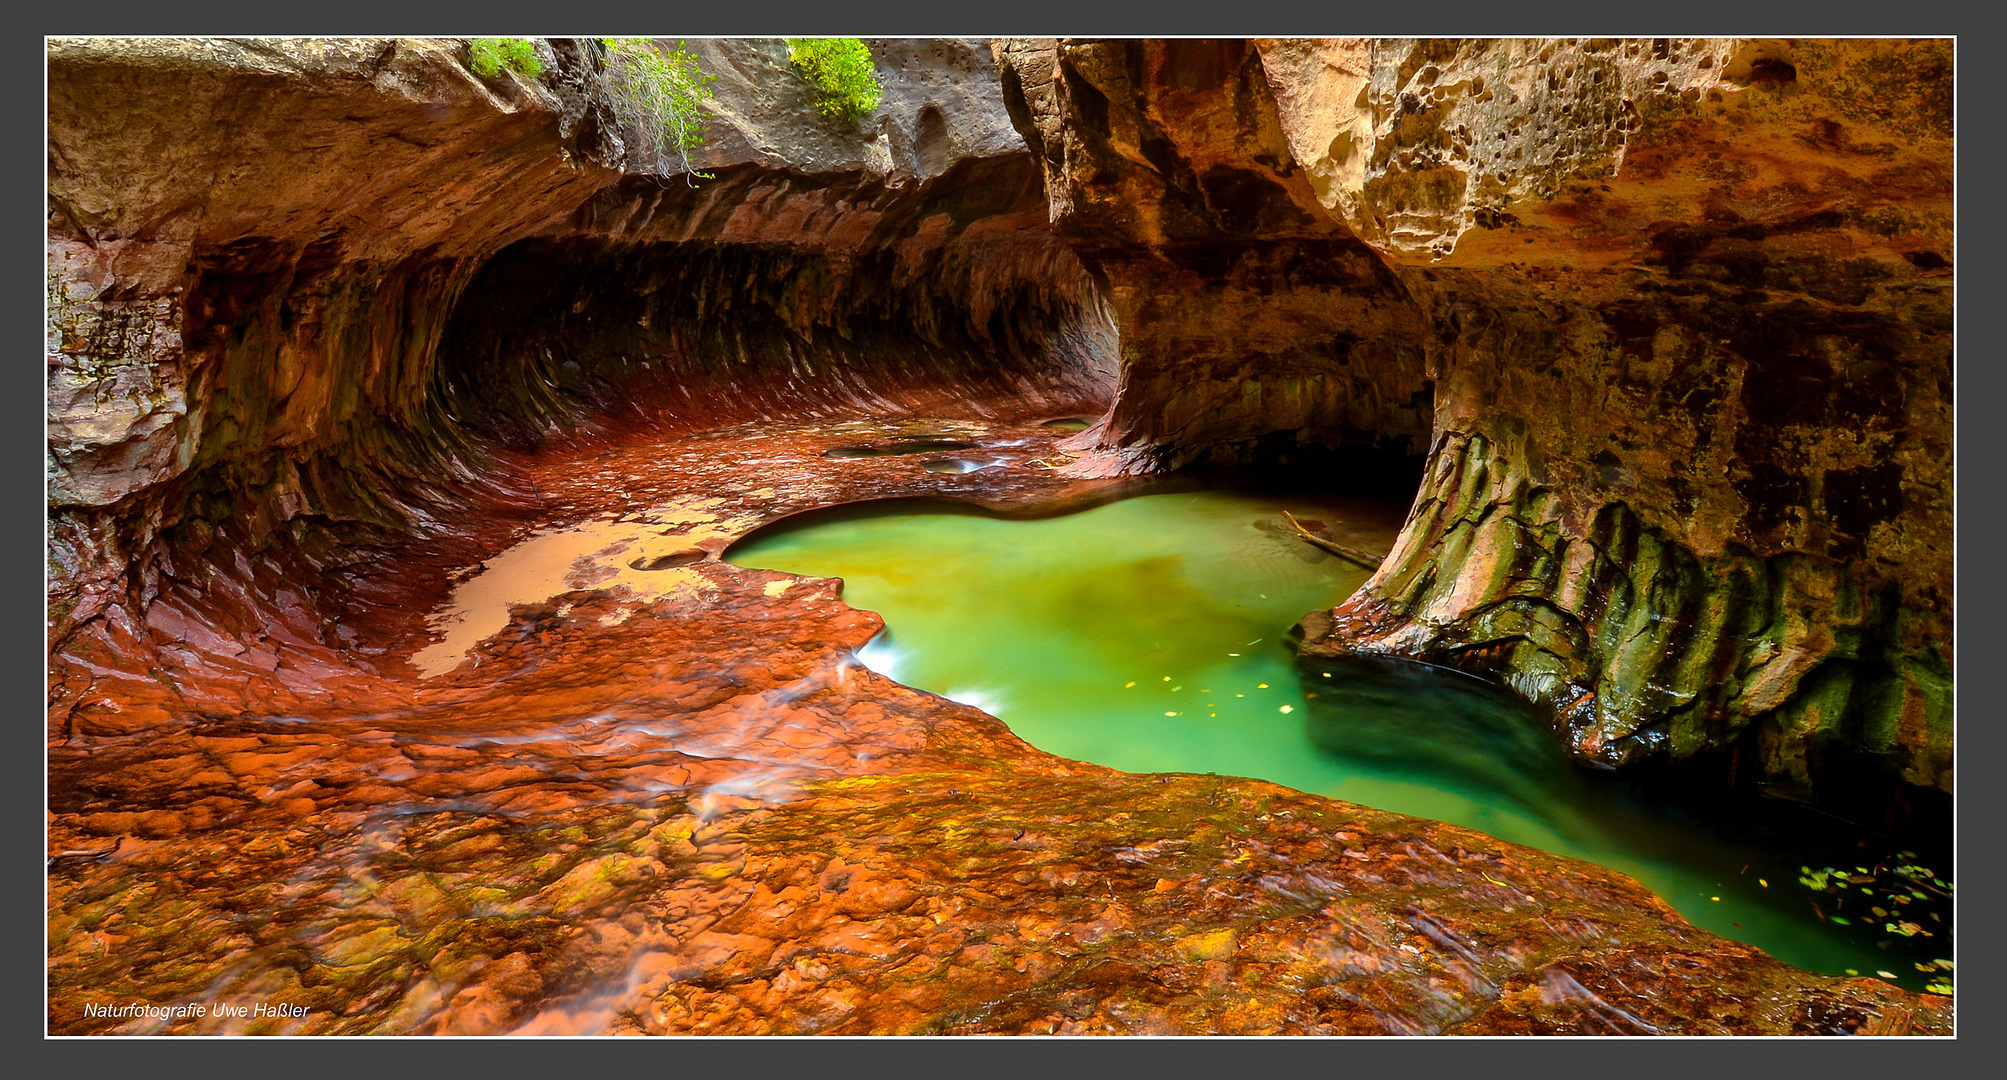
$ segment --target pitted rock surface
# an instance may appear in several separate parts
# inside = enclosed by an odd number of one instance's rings
[[[1305,623],[1317,648],[1407,654],[1491,674],[1549,710],[1573,753],[1603,765],[1675,761],[1710,784],[1740,777],[1889,827],[1945,817],[1952,785],[1951,416],[1951,45],[1948,40],[1480,39],[1182,41],[1003,39],[996,46],[1014,119],[1044,168],[1054,228],[1106,277],[1122,343],[1123,388],[1104,423],[1074,442],[1083,476],[1146,471],[1198,462],[1265,462],[1330,443],[1388,444],[1430,457],[1430,478],[1396,558],[1341,609]]]

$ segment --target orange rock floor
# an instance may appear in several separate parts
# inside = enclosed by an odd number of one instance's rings
[[[982,711],[888,681],[851,658],[882,622],[841,602],[838,582],[735,567],[717,558],[736,537],[794,512],[858,500],[937,494],[1023,511],[1116,496],[1132,481],[1060,479],[1062,432],[1026,419],[757,422],[709,432],[598,431],[500,460],[493,504],[357,565],[228,553],[183,560],[142,619],[115,607],[55,647],[49,678],[48,1030],[52,1033],[840,1033],[1575,1033],[1950,1033],[1949,1005],[1878,981],[1813,976],[1697,929],[1624,875],[1454,828],[1228,777],[1125,774],[1040,753]],[[582,528],[601,541],[551,593],[497,591],[507,618],[464,656],[437,648],[456,587],[524,541]],[[833,459],[824,452],[930,433],[979,444],[972,450]],[[132,1004],[203,1006],[201,1016],[95,1015]],[[963,475],[926,469],[958,454],[1005,462]]]

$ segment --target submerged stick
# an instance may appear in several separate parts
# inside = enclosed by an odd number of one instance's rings
[[[1303,539],[1322,549],[1354,562],[1370,570],[1377,570],[1382,564],[1384,557],[1343,546],[1317,536],[1304,527],[1291,513],[1285,510],[1281,512],[1289,523]]]
[[[48,857],[47,866],[51,869],[60,862],[78,860],[95,861],[107,858],[116,853],[123,845],[124,836],[119,836],[110,847],[101,851],[73,850],[59,852]]]

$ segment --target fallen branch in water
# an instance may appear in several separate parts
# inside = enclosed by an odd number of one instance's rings
[[[1343,546],[1315,535],[1294,518],[1292,514],[1285,510],[1283,516],[1302,538],[1320,548],[1356,563],[1370,570],[1377,570],[1383,562],[1384,557]]]
[[[56,853],[48,857],[47,867],[52,868],[60,862],[80,860],[93,861],[105,859],[116,853],[122,846],[125,837],[119,836],[110,847],[101,851],[72,850]]]

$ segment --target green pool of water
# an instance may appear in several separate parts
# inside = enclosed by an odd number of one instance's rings
[[[1703,820],[1570,763],[1528,707],[1507,693],[1461,673],[1395,660],[1299,666],[1284,637],[1304,612],[1337,604],[1368,577],[1365,569],[1304,544],[1286,526],[1280,512],[1323,520],[1349,546],[1385,551],[1405,507],[1328,495],[1289,497],[1210,489],[1143,495],[1060,517],[1019,521],[937,503],[890,503],[804,515],[750,537],[727,553],[734,564],[843,580],[846,602],[882,614],[888,630],[859,653],[866,666],[907,684],[982,708],[1047,752],[1131,771],[1207,772],[1261,778],[1315,794],[1470,827],[1494,836],[1612,867],[1639,879],[1694,923],[1808,969],[1832,974],[1889,972],[1913,990],[1932,980],[1913,965],[1951,955],[1948,934],[1902,939],[1880,934],[1867,897],[1816,898],[1798,882],[1800,867],[1852,866],[1859,856],[1851,839],[1747,819],[1734,828]]]

